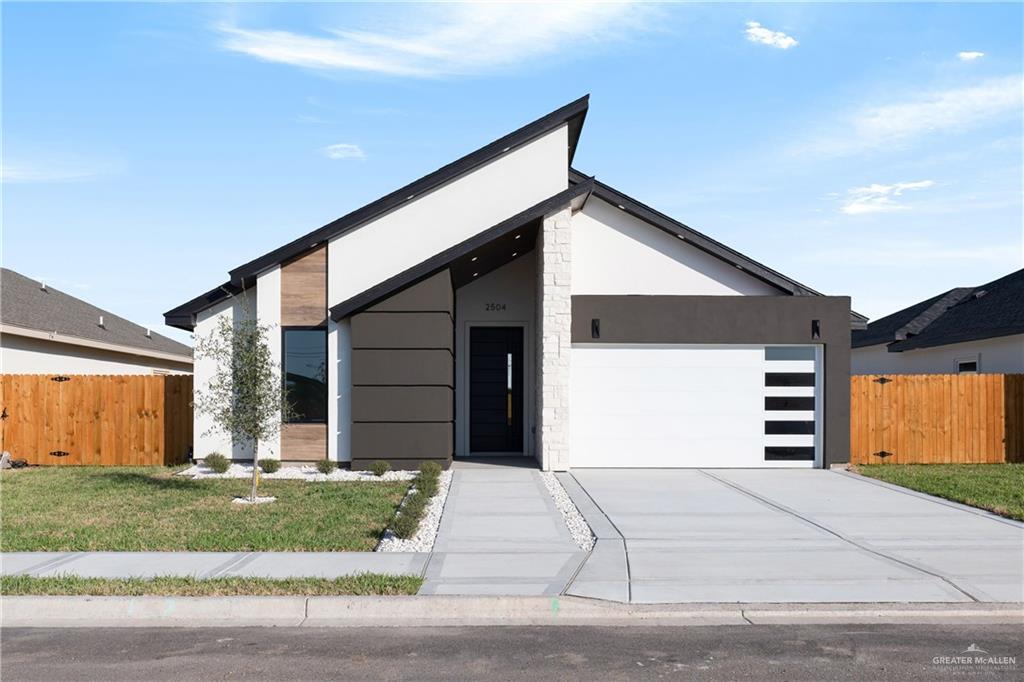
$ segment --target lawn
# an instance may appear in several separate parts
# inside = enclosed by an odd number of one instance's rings
[[[1024,521],[1024,464],[910,464],[906,465],[859,465],[854,468],[858,473],[890,483],[990,511],[1011,518]]]
[[[66,576],[48,577],[0,576],[0,594],[7,596],[47,595],[134,596],[272,596],[291,595],[314,596],[339,595],[414,595],[422,583],[420,576],[397,576],[377,574],[361,574],[334,579],[310,578],[268,579],[264,578],[234,577],[203,579],[188,577],[126,578],[119,579]]]
[[[2,550],[9,551],[372,551],[410,485],[405,482],[319,482],[263,480],[259,494],[278,497],[275,503],[253,506],[232,504],[233,497],[248,495],[248,479],[194,480],[174,475],[173,470],[161,467],[136,468],[62,467],[4,471],[0,477],[0,504],[2,508]]]

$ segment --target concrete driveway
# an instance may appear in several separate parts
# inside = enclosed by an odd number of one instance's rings
[[[568,589],[568,594],[641,603],[692,602],[891,602],[1024,601],[1024,525],[833,470],[643,470],[581,469],[562,475],[562,481],[599,537],[594,551]]]

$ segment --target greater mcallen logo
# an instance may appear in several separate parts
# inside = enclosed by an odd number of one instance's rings
[[[935,656],[932,661],[934,665],[949,667],[980,667],[997,668],[1003,670],[1011,670],[1016,668],[1016,656],[998,656],[992,654],[972,643],[967,649],[954,656]]]

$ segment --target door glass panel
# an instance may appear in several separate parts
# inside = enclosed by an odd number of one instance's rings
[[[512,368],[512,352],[506,353],[507,365],[506,406],[507,425],[512,427],[513,411]]]

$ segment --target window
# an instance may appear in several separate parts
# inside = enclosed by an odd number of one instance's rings
[[[284,328],[283,333],[283,377],[286,399],[292,405],[294,413],[287,421],[291,423],[325,423],[327,412],[327,379],[326,330],[322,328]]]
[[[977,373],[979,368],[978,356],[972,356],[974,357],[957,358],[956,363],[957,373]]]

